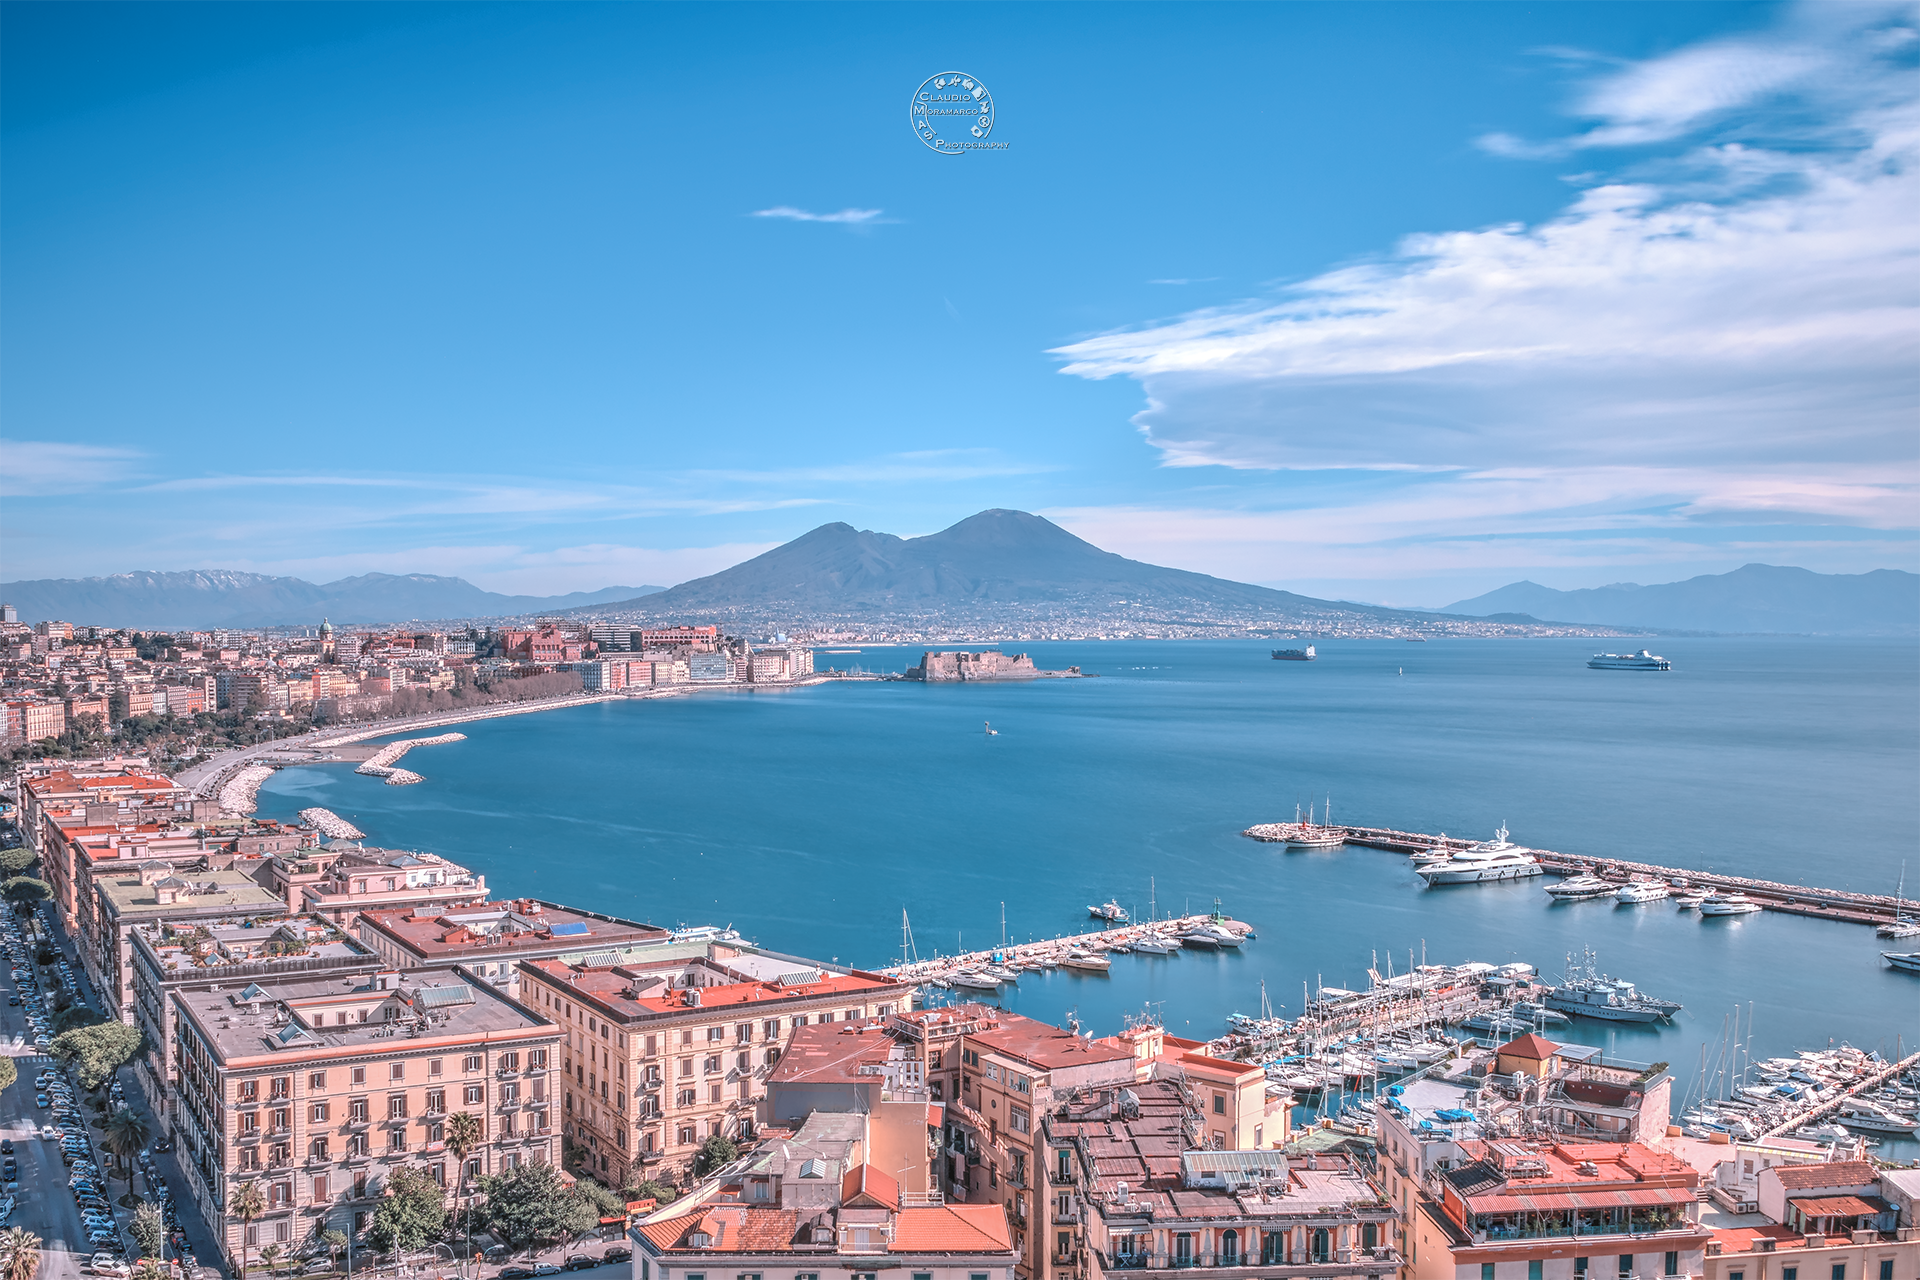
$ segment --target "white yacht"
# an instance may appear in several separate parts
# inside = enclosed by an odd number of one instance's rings
[[[1147,954],[1166,955],[1176,952],[1181,949],[1180,944],[1175,940],[1153,933],[1147,933],[1133,940],[1130,945],[1133,951]]]
[[[1546,886],[1546,893],[1557,901],[1574,901],[1594,898],[1614,896],[1617,886],[1591,873],[1582,873]]]
[[[1712,892],[1699,902],[1699,911],[1703,917],[1744,915],[1762,911],[1761,905],[1752,901],[1742,892],[1736,891],[1729,893]]]
[[[1482,882],[1525,878],[1542,874],[1542,868],[1529,850],[1509,842],[1507,829],[1502,824],[1493,840],[1479,843],[1458,851],[1448,860],[1415,870],[1430,885]]]
[[[1618,902],[1628,904],[1637,904],[1663,900],[1671,896],[1671,888],[1666,884],[1657,880],[1644,879],[1632,881],[1615,889],[1614,896]]]

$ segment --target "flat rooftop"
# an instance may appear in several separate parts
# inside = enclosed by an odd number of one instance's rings
[[[223,972],[246,965],[250,974],[257,972],[252,966],[283,966],[293,971],[317,961],[348,963],[359,961],[377,968],[380,958],[327,920],[312,916],[287,916],[264,920],[238,916],[176,925],[163,919],[135,925],[137,943],[152,955],[166,981],[200,978],[217,982]]]
[[[496,958],[508,954],[539,956],[596,947],[617,947],[667,939],[666,929],[529,899],[511,899],[437,910],[419,909],[364,913],[361,918],[362,938],[368,940],[367,929],[382,935],[424,963],[448,963],[469,958]]]
[[[344,976],[303,976],[287,979],[263,978],[236,989],[176,994],[176,1004],[223,1061],[283,1056],[303,1061],[332,1052],[356,1054],[383,1047],[416,1055],[442,1041],[457,1043],[479,1036],[560,1034],[556,1026],[516,1006],[485,984],[448,968],[395,973],[391,971]]]
[[[827,996],[859,999],[875,993],[901,989],[905,984],[862,972],[832,973],[818,969],[791,969],[786,977],[772,981],[719,982],[711,985],[672,986],[671,979],[678,969],[653,970],[637,965],[586,966],[555,959],[530,959],[523,967],[540,972],[545,977],[594,1002],[614,1017],[635,1020],[678,1014],[718,1013],[728,1017],[750,1008],[789,1000]],[[689,1003],[689,992],[697,994],[698,1004]],[[725,976],[703,965],[713,976]]]
[[[162,875],[132,867],[120,874],[108,872],[95,875],[94,884],[106,913],[122,923],[149,918],[257,913],[277,915],[285,913],[285,901],[237,870],[183,871],[168,865]]]

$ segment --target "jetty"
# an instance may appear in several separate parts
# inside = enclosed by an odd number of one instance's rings
[[[883,976],[928,985],[945,985],[953,975],[991,965],[1055,968],[1073,951],[1100,953],[1127,950],[1132,942],[1154,935],[1176,938],[1216,923],[1242,939],[1252,935],[1251,925],[1205,913],[1133,923],[1050,939],[1008,944],[974,952],[912,960],[873,970]]]
[[[386,745],[354,770],[358,774],[384,779],[387,785],[410,785],[424,781],[422,775],[392,766],[415,747],[441,744],[465,740],[466,735],[456,732],[436,736],[400,740]]]
[[[1548,873],[1565,876],[1588,874],[1622,885],[1636,879],[1657,879],[1676,888],[1700,888],[1740,892],[1766,910],[1874,926],[1887,924],[1912,911],[1912,902],[1890,894],[1871,894],[1782,883],[1751,877],[1641,863],[1620,858],[1570,855],[1530,846],[1528,851]],[[1478,842],[1472,839],[1380,828],[1334,825],[1327,828],[1342,835],[1343,843],[1410,855],[1431,849],[1462,850]],[[1257,841],[1284,843],[1295,835],[1298,823],[1267,823],[1249,827],[1241,834]]]
[[[1769,1139],[1791,1131],[1829,1114],[1873,1088],[1887,1081],[1895,1079],[1920,1062],[1920,1052],[1916,1052],[1895,1063],[1873,1070],[1838,1092],[1835,1096],[1819,1101],[1814,1105],[1792,1111],[1783,1119],[1762,1134],[1762,1139]]]
[[[354,840],[363,839],[366,834],[330,810],[322,807],[311,807],[300,810],[300,817],[306,823],[330,838]]]

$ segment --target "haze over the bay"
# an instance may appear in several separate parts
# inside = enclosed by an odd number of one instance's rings
[[[89,6],[15,5],[6,17],[0,407],[0,581],[221,569],[330,585],[369,574],[440,575],[525,601],[703,578],[827,524],[926,536],[987,508],[1028,510],[1121,557],[1324,598],[1437,608],[1526,580],[1557,591],[1680,581],[1756,563],[1848,575],[1918,568],[1916,18],[1908,4],[1012,8],[966,23],[939,9],[647,7],[127,6],[103,24]],[[911,135],[905,106],[935,59],[991,87],[1003,152],[942,157]],[[1113,105],[1123,85],[1152,85],[1151,110]]]

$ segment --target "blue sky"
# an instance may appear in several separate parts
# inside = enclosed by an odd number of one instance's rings
[[[370,570],[454,573],[496,590],[541,593],[697,577],[831,520],[916,535],[993,505],[1030,509],[1125,555],[1319,594],[1431,606],[1525,577],[1563,587],[1669,580],[1758,560],[1836,571],[1916,567],[1916,12],[1910,5],[1631,5],[110,5],[6,4],[0,164],[0,578],[225,566],[324,579]],[[993,91],[1001,152],[938,156],[913,136],[907,106],[924,78],[964,70]]]

